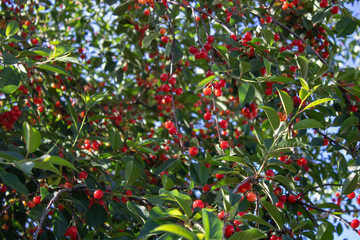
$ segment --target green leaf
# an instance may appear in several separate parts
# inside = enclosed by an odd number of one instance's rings
[[[73,164],[66,160],[58,156],[55,156],[45,155],[41,157],[43,160],[43,162],[46,162],[58,165],[67,167],[75,171],[77,171],[77,170]]]
[[[41,199],[42,200],[48,196],[50,194],[47,188],[43,187],[40,187],[40,191]]]
[[[316,120],[312,119],[305,119],[300,121],[295,124],[294,125],[293,130],[299,130],[313,128],[324,128],[323,124]]]
[[[216,77],[215,75],[212,75],[202,80],[197,86],[195,90],[195,93],[201,90],[209,83],[213,80],[217,78]]]
[[[165,174],[161,176],[162,185],[164,188],[164,189],[168,190],[172,188],[174,185],[174,184],[171,178],[170,178]]]
[[[72,119],[74,123],[76,129],[78,129],[78,118],[75,110],[73,106],[72,105],[72,104],[68,98],[69,97],[65,97],[66,103],[66,107],[68,112],[69,112]]]
[[[265,112],[270,123],[273,130],[274,131],[279,127],[280,123],[280,121],[278,115],[276,111],[270,107],[266,106],[263,106],[259,108],[262,109],[265,111]]]
[[[227,70],[223,67],[216,64],[213,64],[211,67],[211,71],[214,72],[227,72]]]
[[[330,240],[334,239],[334,236],[333,231],[335,230],[333,225],[325,222],[326,223],[322,223],[318,228],[317,234],[315,240]]]
[[[271,71],[271,64],[269,60],[265,58],[263,58],[263,60],[266,70],[267,75],[270,75]]]
[[[202,211],[202,218],[203,226],[205,233],[205,240],[218,239],[222,239],[222,235],[223,235],[222,231],[223,227],[223,223],[213,212],[207,211],[207,210],[203,208]]]
[[[29,193],[28,189],[27,189],[23,183],[21,183],[17,176],[11,173],[6,172],[3,168],[0,167],[0,177],[2,181],[5,185],[10,187],[14,189],[18,192],[28,195]]]
[[[300,55],[297,59],[298,66],[300,71],[300,75],[301,77],[306,78],[308,71],[308,61],[305,57],[301,56]]]
[[[303,89],[307,91],[311,90],[309,88],[309,86],[305,79],[304,79],[300,77],[299,80],[300,78],[300,82],[301,84]]]
[[[254,229],[249,229],[247,230],[234,233],[229,239],[230,240],[238,240],[242,239],[255,240],[267,238],[267,234],[259,230],[260,229],[252,228]]]
[[[108,93],[108,91],[104,92],[101,92],[90,95],[92,96],[87,96],[83,99],[85,99],[86,108],[88,111],[98,103],[102,101]]]
[[[173,224],[164,224],[154,229],[152,232],[168,232],[176,235],[189,240],[193,240],[197,239],[195,235],[192,232],[185,228],[179,225]]]
[[[174,53],[174,63],[176,63],[180,61],[183,57],[183,49],[181,47],[180,43],[176,40],[172,42],[174,43],[172,44],[175,44],[174,50],[173,55]]]
[[[155,32],[156,33],[151,33],[144,38],[142,42],[142,47],[145,48],[149,47],[152,41],[156,38],[160,36],[160,34]]]
[[[81,64],[78,59],[73,57],[64,56],[62,57],[58,57],[57,56],[56,61],[67,62],[73,63],[76,64]]]
[[[63,237],[66,232],[66,231],[68,227],[68,223],[61,212],[60,211],[56,211],[53,215],[52,222],[54,223],[52,223],[54,227],[54,231],[55,237],[59,238]]]
[[[240,59],[239,69],[241,74],[243,74],[250,71],[252,67],[253,66],[249,63],[245,61],[241,60]]]
[[[7,37],[11,36],[15,34],[19,31],[19,23],[15,20],[13,20],[9,22],[6,29],[6,35]]]
[[[34,162],[34,168],[41,169],[53,172],[59,175],[60,176],[62,176],[58,169],[51,163],[49,162]]]
[[[246,214],[244,215],[240,218],[249,222],[255,222],[263,225],[275,230],[274,226],[273,226],[262,218],[258,216],[251,214]]]
[[[67,71],[63,68],[59,66],[55,65],[43,64],[37,66],[38,68],[53,72],[66,75],[70,75],[68,71]]]
[[[292,113],[294,105],[293,104],[293,100],[285,91],[279,90],[278,90],[281,101],[287,116],[288,116]]]
[[[275,181],[277,181],[281,183],[281,184],[294,191],[296,191],[295,185],[293,181],[290,179],[284,176],[280,175],[276,175],[273,179]]]
[[[120,136],[119,132],[114,129],[115,128],[110,128],[108,133],[109,135],[110,142],[111,146],[115,152],[116,151],[119,150],[122,144],[121,136]]]
[[[279,211],[276,206],[271,203],[266,201],[267,200],[260,200],[260,202],[265,208],[269,213],[270,215],[277,225],[279,230],[281,230],[283,228],[284,224],[283,216],[282,215]]]
[[[346,37],[347,35],[351,35],[356,30],[357,26],[357,22],[350,18],[348,17],[346,17],[337,22],[337,23],[335,27],[338,33],[337,37]]]
[[[273,32],[264,28],[261,31],[261,33],[266,43],[270,46],[273,44],[274,40],[274,36]]]
[[[342,187],[342,192],[341,190],[342,195],[347,195],[353,192],[357,187],[357,185],[359,178],[357,173],[351,173],[347,178],[343,184]]]
[[[127,183],[128,186],[132,185],[134,183],[139,179],[141,172],[139,168],[135,165],[133,161],[129,161],[125,166],[125,176]]]
[[[87,223],[91,226],[96,228],[101,225],[106,221],[107,217],[107,213],[103,206],[102,206],[98,204],[93,204],[87,213],[85,218]]]
[[[359,118],[356,116],[351,116],[349,117],[343,122],[339,131],[340,136],[341,135],[348,132],[351,128],[356,126],[359,125]]]
[[[6,151],[0,151],[0,158],[3,158],[9,161],[13,161],[22,160],[24,157],[20,154],[16,152]]]
[[[113,11],[113,15],[119,16],[123,16],[126,12],[128,8],[130,1],[127,1],[121,4]]]
[[[51,52],[49,57],[52,58],[56,58],[61,56],[68,55],[73,51],[74,51],[74,48],[70,46],[66,46],[59,45],[55,46],[55,49]],[[56,60],[58,60],[57,58]]]
[[[0,73],[0,91],[1,93],[10,94],[16,91],[18,88],[20,84],[20,75],[11,67],[6,67],[2,69]]]
[[[335,99],[327,98],[323,98],[325,99],[320,99],[313,102],[312,102],[305,107],[304,110],[308,109],[323,103],[334,100]]]
[[[243,106],[248,103],[252,102],[255,96],[255,89],[251,84],[247,83],[242,83],[242,85],[238,88],[239,100],[241,106]]]
[[[41,136],[40,132],[36,129],[32,127],[31,127],[29,123],[24,123],[23,126],[23,135],[25,140],[27,152],[30,153],[32,153],[37,150],[41,143]]]
[[[284,76],[278,76],[270,78],[271,82],[274,82],[287,83],[294,81],[294,80],[295,79]]]

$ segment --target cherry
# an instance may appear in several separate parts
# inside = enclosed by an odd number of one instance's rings
[[[33,45],[37,45],[39,43],[38,39],[35,38],[31,40],[31,41]]]
[[[278,240],[278,237],[276,235],[272,235],[270,238],[270,240]]]
[[[268,96],[272,95],[272,88],[266,88],[265,90],[265,94]]]
[[[192,156],[196,156],[198,153],[198,149],[195,147],[191,147],[189,150],[189,154]]]
[[[234,226],[232,225],[226,225],[225,230],[225,234],[223,234],[227,237],[229,237],[234,233],[235,229],[234,231]]]
[[[349,194],[346,196],[350,199],[354,199],[355,197],[355,192],[353,192]]]
[[[194,54],[195,54],[199,52],[199,49],[193,46],[192,45],[189,49],[189,53]]]
[[[169,42],[169,37],[165,36],[162,36],[161,39],[161,41],[165,44]]]
[[[339,11],[339,7],[337,6],[333,6],[332,10],[331,8],[331,13],[333,14],[337,14]]]
[[[149,16],[150,14],[150,10],[149,9],[145,9],[143,13],[144,13],[145,16]]]
[[[281,208],[281,210],[284,206],[284,202],[280,201],[279,201],[274,205],[277,207]]]
[[[161,28],[159,32],[162,36],[163,35],[166,33],[166,29],[165,28]]]
[[[34,208],[36,205],[33,201],[30,201],[26,204],[30,207],[28,208]]]
[[[41,197],[40,196],[36,196],[33,198],[33,202],[36,204],[40,204],[41,202]]]
[[[323,8],[327,7],[328,5],[328,1],[326,0],[322,0],[320,3],[320,7]]]
[[[171,121],[166,121],[165,124],[165,128],[168,129],[172,128],[174,125]]]
[[[297,201],[297,197],[293,195],[290,195],[288,198],[288,202],[293,203],[295,203]]]
[[[193,206],[192,204],[193,208],[199,207],[197,208],[204,208],[204,206],[205,206],[203,201],[201,200],[196,200],[193,202]]]
[[[160,79],[162,81],[166,81],[168,79],[168,75],[166,74],[161,74]]]
[[[207,42],[211,44],[212,43],[213,43],[215,39],[212,35],[208,35],[207,38]]]
[[[350,111],[353,112],[357,112],[358,111],[358,107],[354,105],[350,106]]]
[[[181,88],[176,88],[175,92],[177,96],[178,95],[181,95],[183,93],[183,89]]]
[[[88,177],[88,173],[85,171],[83,171],[79,173],[79,178],[82,179],[86,179]]]
[[[7,190],[7,188],[5,185],[1,186],[0,191],[0,192],[5,193]]]
[[[277,33],[275,33],[274,36],[274,41],[276,41],[280,40],[280,35]]]
[[[218,97],[222,96],[222,90],[220,89],[216,89],[215,92],[214,92],[216,97]]]
[[[289,67],[289,70],[293,72],[295,72],[297,70],[297,66],[292,65],[292,66]]]
[[[126,190],[125,195],[130,196],[134,195],[133,194],[131,190]]]
[[[220,143],[220,147],[223,149],[227,149],[229,147],[229,143],[226,141],[221,141]]]
[[[287,200],[287,196],[285,195],[281,195],[279,198],[280,201],[282,202],[286,202]]]
[[[175,85],[176,83],[176,78],[174,77],[170,77],[168,82],[169,82],[170,85]]]
[[[210,120],[212,117],[211,113],[205,113],[204,116],[205,121],[206,120]]]
[[[226,129],[228,126],[228,122],[226,120],[222,120],[219,122],[219,126],[224,129]]]
[[[253,202],[257,200],[257,198],[256,194],[252,192],[248,192],[246,196],[246,197],[249,202]]]
[[[210,88],[204,88],[203,90],[203,94],[207,96],[210,95],[211,95],[212,91],[212,89]]]
[[[64,208],[64,207],[60,202],[57,207],[58,209],[58,210],[62,211]]]
[[[276,187],[273,192],[274,192],[275,195],[278,196],[282,193],[282,189],[280,187]]]
[[[355,228],[359,227],[360,223],[359,220],[355,219],[351,221],[351,225],[354,229]]]
[[[94,198],[97,199],[101,199],[103,196],[104,195],[102,190],[96,190],[93,195],[94,195]]]
[[[323,146],[326,146],[330,143],[329,142],[328,138],[324,137],[323,139],[324,143]]]
[[[268,170],[267,169],[265,173],[266,175],[268,180],[272,179],[275,175],[276,174],[272,171],[274,170],[269,169]]]
[[[210,186],[207,184],[205,185],[204,186],[202,189],[204,192],[208,192],[210,190]]]
[[[224,174],[217,174],[214,176],[218,179],[216,180],[220,180],[224,178]]]
[[[225,213],[226,212],[222,211],[217,214],[217,215],[220,220],[222,220],[225,215]]]

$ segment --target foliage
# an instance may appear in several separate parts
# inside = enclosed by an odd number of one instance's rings
[[[337,58],[340,54],[345,60],[356,58],[354,33],[358,34],[360,21],[345,7],[345,1],[219,1],[131,0],[61,1],[3,0],[1,4],[0,27],[0,157],[1,239],[161,239],[332,239],[343,232],[343,227],[357,231],[360,222],[348,222],[343,216],[357,217],[360,198],[355,199],[359,181],[359,129],[360,68],[348,67]]]

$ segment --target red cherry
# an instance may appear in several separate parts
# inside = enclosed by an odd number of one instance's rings
[[[230,237],[234,232],[235,230],[233,225],[227,225],[225,228],[225,234],[224,234],[226,237]]]
[[[174,77],[170,77],[169,80],[169,84],[171,85],[175,85],[176,83],[176,78]]]
[[[216,89],[215,92],[214,92],[216,97],[218,97],[222,96],[222,90],[220,89]]]
[[[207,37],[207,42],[211,44],[212,43],[213,43],[215,39],[214,38],[213,36],[209,35]]]
[[[0,192],[5,193],[7,190],[7,188],[5,185],[1,186],[0,191]]]
[[[133,194],[131,190],[126,190],[125,195],[130,196],[134,195]]]
[[[166,44],[167,43],[169,42],[169,37],[165,36],[162,36],[161,39],[162,42]]]
[[[208,192],[210,190],[210,186],[207,184],[205,185],[204,186],[202,189],[204,192]]]
[[[57,207],[58,209],[58,210],[62,211],[64,208],[64,207],[60,202]]]
[[[214,176],[218,179],[216,180],[220,180],[224,178],[224,174],[217,174]]]
[[[337,14],[339,11],[339,7],[337,6],[333,6],[332,10],[331,8],[331,13],[333,14]]]
[[[327,7],[328,5],[328,1],[326,0],[322,0],[320,3],[320,7],[323,8]]]
[[[353,192],[349,194],[346,196],[350,199],[354,199],[355,197],[355,192]]]
[[[276,174],[272,171],[274,170],[269,169],[267,170],[266,170],[265,174],[267,175],[265,176],[269,176],[267,178],[268,180],[272,179],[275,175]]]
[[[189,53],[194,54],[195,54],[199,52],[199,49],[193,46],[192,45],[189,49]]]
[[[290,195],[288,198],[288,202],[293,203],[295,203],[297,201],[297,197],[293,195]]]
[[[328,138],[324,137],[326,138],[323,138],[324,143],[323,146],[327,146],[329,143],[329,142]]]
[[[219,126],[224,129],[226,129],[228,126],[228,122],[226,120],[222,120],[219,122]]]
[[[88,177],[88,173],[85,171],[83,171],[79,173],[79,178],[82,179],[86,179]]]
[[[33,201],[30,201],[26,204],[30,207],[28,208],[34,208],[36,205]]]
[[[270,240],[278,240],[278,237],[274,235],[273,234],[270,238]]]
[[[169,129],[175,125],[170,121],[166,121],[165,124],[165,128],[168,129]]]
[[[151,12],[150,11],[149,9],[145,9],[143,13],[144,13],[145,16],[149,16]]]
[[[220,220],[222,220],[225,215],[225,213],[226,212],[222,211],[217,214],[217,215]]]
[[[287,196],[285,195],[281,195],[279,198],[280,201],[282,202],[286,202],[287,200]]]
[[[274,36],[274,41],[276,41],[280,40],[280,35],[277,33],[275,33]]]
[[[204,206],[205,206],[203,201],[201,200],[196,200],[193,202],[193,206],[192,204],[193,208],[199,207],[197,208],[204,208]]]
[[[36,196],[33,198],[33,202],[36,204],[40,204],[41,202],[41,197],[40,196]]]
[[[281,210],[284,206],[284,202],[280,201],[279,201],[274,205],[277,207],[281,208]]]
[[[353,112],[357,112],[358,111],[358,107],[354,105],[350,106],[350,111]]]
[[[93,195],[94,195],[94,198],[97,199],[101,199],[103,196],[104,195],[102,190],[96,190]]]
[[[166,81],[168,79],[168,75],[166,74],[161,74],[160,79],[162,81]]]
[[[205,121],[206,120],[210,120],[212,118],[212,114],[210,113],[205,113],[204,116]]]
[[[207,96],[210,95],[211,95],[212,91],[212,89],[210,88],[204,88],[203,90],[203,94]]]
[[[351,221],[351,225],[354,229],[355,228],[359,227],[360,223],[359,220],[355,219]]]
[[[189,150],[189,154],[192,156],[196,156],[198,153],[198,149],[195,147],[191,147]]]
[[[278,196],[282,193],[282,189],[280,187],[276,187],[273,192],[274,192],[275,195]]]
[[[229,147],[229,143],[226,141],[221,141],[220,143],[220,147],[223,149],[227,149]]]
[[[297,70],[297,66],[292,65],[292,66],[289,67],[289,70],[293,72],[295,72]]]
[[[266,88],[265,90],[265,94],[268,96],[272,95],[272,88]]]
[[[257,198],[256,194],[252,192],[248,192],[246,198],[247,196],[247,200],[250,202],[253,202],[257,200]]]

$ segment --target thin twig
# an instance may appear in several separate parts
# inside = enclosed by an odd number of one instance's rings
[[[315,190],[315,189],[324,187],[325,186],[343,186],[340,184],[321,184],[323,185],[319,185],[309,189],[302,194],[299,199],[302,199],[305,195],[311,191]]]

